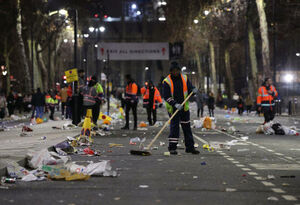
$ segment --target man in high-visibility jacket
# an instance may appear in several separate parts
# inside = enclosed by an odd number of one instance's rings
[[[275,111],[274,107],[275,105],[274,98],[278,96],[278,93],[275,88],[272,84],[272,79],[270,78],[266,78],[261,87],[259,88],[258,93],[257,102],[258,110],[263,112],[264,113],[265,123],[266,123],[274,119],[275,115]]]
[[[141,89],[141,94],[142,92],[144,102],[148,102],[146,106],[148,119],[149,125],[151,126],[155,124],[157,119],[156,116],[156,108],[159,107],[157,106],[162,107],[162,101],[161,96],[157,88],[153,85],[152,81],[149,81],[146,88],[145,87],[145,91]],[[153,115],[153,122],[151,116],[151,115]],[[159,102],[159,106],[158,104]]]
[[[96,126],[99,115],[100,111],[100,106],[103,100],[103,89],[101,85],[97,80],[97,78],[96,76],[92,76],[91,79],[92,82],[90,83],[94,84],[94,88],[95,88],[97,94],[95,100],[96,98],[96,102],[92,110],[92,114],[93,122]]]
[[[163,91],[166,107],[168,112],[170,116],[174,113],[177,108],[179,111],[171,121],[170,129],[169,142],[169,148],[170,154],[177,155],[177,150],[176,152],[178,142],[179,134],[179,122],[183,130],[186,150],[185,148],[186,153],[199,154],[199,151],[195,150],[194,145],[194,141],[190,125],[190,119],[189,104],[187,101],[182,107],[181,105],[190,92],[194,92],[192,93],[196,94],[198,90],[194,88],[190,81],[188,80],[186,75],[181,74],[179,65],[175,62],[171,62],[170,72],[171,74],[166,77],[163,81]]]
[[[134,81],[128,73],[125,77],[125,79],[127,83],[125,94],[125,107],[126,105],[125,116],[126,122],[125,126],[120,129],[129,129],[129,112],[131,108],[133,113],[134,119],[134,130],[138,129],[137,128],[137,108],[138,100],[137,95],[138,87],[136,83]]]
[[[52,120],[54,120],[54,116],[55,108],[58,104],[58,99],[57,101],[56,96],[53,92],[47,102],[50,110],[50,114],[49,118]]]
[[[145,97],[146,91],[148,87],[148,83],[146,80],[144,87],[143,86],[140,90],[141,94],[143,97],[143,108],[147,108],[149,103],[149,99],[145,99]]]

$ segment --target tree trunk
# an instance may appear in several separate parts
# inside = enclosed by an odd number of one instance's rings
[[[28,93],[31,92],[31,81],[30,72],[26,55],[25,51],[24,44],[22,37],[22,19],[20,3],[21,0],[17,0],[17,11],[18,11],[16,27],[17,35],[17,42],[19,49],[21,65],[21,69],[22,67],[24,71],[24,91]]]
[[[195,50],[194,53],[195,53],[195,57],[197,62],[198,76],[199,81],[198,83],[198,87],[199,85],[198,89],[204,89],[204,76],[202,71],[201,62],[201,56],[199,56],[199,54],[197,50]]]
[[[249,22],[248,25],[248,31],[249,47],[249,51],[251,66],[251,78],[252,84],[251,82],[252,87],[250,93],[252,93],[252,98],[256,98],[258,88],[257,67],[256,50],[256,42],[254,36],[253,30],[253,26],[251,22]]]
[[[266,18],[266,16],[264,8],[264,0],[256,0],[256,4],[257,6],[260,23],[260,30],[262,45],[262,52],[263,70],[263,75],[266,77],[271,77],[270,60],[269,42],[268,35],[268,26]]]
[[[8,52],[8,48],[7,41],[8,41],[7,37],[5,37],[4,42],[4,53],[3,55],[5,60],[6,72],[7,70],[6,79],[6,94],[7,96],[10,92],[11,90],[10,83],[11,85],[10,76],[10,63],[9,59],[12,49],[12,47]]]
[[[48,74],[47,69],[43,60],[42,52],[38,52],[42,49],[41,48],[40,44],[37,44],[36,49],[36,60],[38,65],[38,69],[34,70],[36,71],[35,76],[35,82],[43,91],[47,91],[48,87]]]
[[[230,53],[228,47],[227,49],[226,47],[224,56],[225,60],[225,65],[226,75],[228,82],[229,87],[228,90],[228,98],[231,99],[233,94],[234,86],[234,81],[233,76],[231,71],[230,58]]]
[[[213,88],[213,92],[216,97],[217,94],[217,90],[216,73],[215,58],[215,54],[214,45],[212,41],[209,42],[210,54],[211,72],[212,84]]]

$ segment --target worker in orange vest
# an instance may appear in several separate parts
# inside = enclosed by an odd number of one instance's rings
[[[194,141],[190,125],[190,121],[189,102],[187,101],[183,106],[181,105],[190,93],[193,92],[195,95],[198,91],[198,89],[193,87],[192,83],[188,80],[187,75],[181,74],[181,70],[177,62],[171,62],[170,73],[163,81],[163,91],[165,102],[166,107],[168,112],[170,116],[176,111],[174,110],[180,110],[174,117],[171,121],[170,130],[169,141],[169,145],[168,149],[171,155],[178,155],[177,150],[176,152],[179,136],[179,125],[180,123],[184,134],[185,148],[186,146],[185,152],[195,154],[200,154],[194,147]]]
[[[265,78],[265,79],[262,85],[258,90],[258,94],[257,101],[258,111],[260,111],[264,114],[265,122],[263,123],[266,123],[273,120],[275,116],[275,108],[274,110],[275,105],[274,98],[278,96],[278,93],[276,89],[272,84],[272,79],[270,78]]]
[[[147,108],[147,107],[149,103],[149,99],[145,99],[145,94],[148,86],[148,82],[146,80],[144,87],[143,86],[140,90],[141,94],[143,97],[143,108]]]
[[[155,124],[157,119],[156,116],[156,110],[158,106],[161,107],[162,107],[162,101],[161,96],[157,88],[154,86],[152,81],[149,81],[148,83],[145,91],[141,89],[141,92],[143,95],[144,102],[148,102],[146,105],[148,120],[150,126],[154,125]],[[153,115],[153,122],[151,116],[151,115]]]
[[[137,130],[137,109],[138,99],[137,95],[138,87],[137,85],[131,77],[131,75],[127,74],[125,77],[125,79],[127,83],[125,94],[125,105],[126,107],[125,112],[125,116],[126,122],[125,126],[120,129],[129,129],[129,112],[131,108],[133,113],[134,119],[134,130]]]

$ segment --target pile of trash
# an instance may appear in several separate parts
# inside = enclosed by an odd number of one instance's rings
[[[194,120],[193,128],[200,128],[211,129],[215,129],[216,127],[216,119],[212,117],[204,117],[199,120]]]
[[[299,136],[299,132],[296,131],[296,127],[295,126],[289,127],[281,125],[279,122],[273,121],[269,121],[271,122],[266,123],[263,125],[259,125],[257,129],[256,128],[256,133],[259,134],[274,135],[272,134],[279,135],[290,135]]]
[[[42,150],[37,152],[28,153],[27,157],[29,170],[21,166],[15,162],[10,162],[7,167],[7,173],[8,177],[4,177],[1,181],[3,183],[13,183],[19,180],[28,182],[29,181],[54,180],[64,180],[68,181],[77,180],[88,180],[92,176],[102,176],[117,177],[118,175],[116,171],[112,170],[112,168],[109,160],[103,160],[95,162],[91,161],[87,162],[72,162],[68,155],[75,153],[83,155],[92,156],[98,156],[101,154],[94,150],[89,147],[83,148],[74,147],[75,143],[74,144],[75,139],[68,136],[68,140],[67,140],[47,149]]]

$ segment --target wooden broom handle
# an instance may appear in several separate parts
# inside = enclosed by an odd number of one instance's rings
[[[163,131],[168,124],[174,117],[179,111],[178,108],[169,119],[164,125],[154,138],[152,140],[149,145],[144,149],[149,150],[153,144],[157,139]],[[181,104],[181,106],[185,106],[184,105],[194,93],[192,91],[187,97]]]

